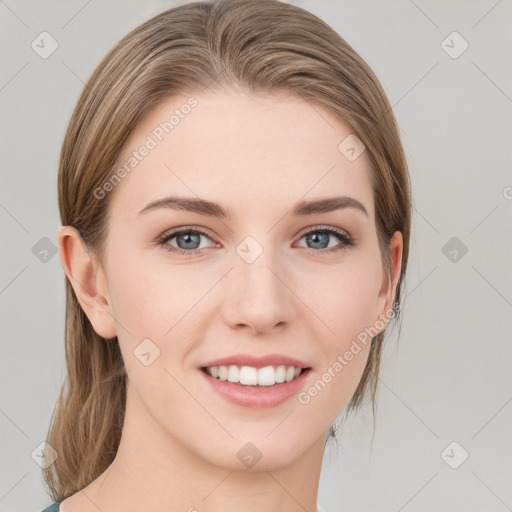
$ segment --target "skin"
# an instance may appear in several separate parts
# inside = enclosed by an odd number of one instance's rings
[[[107,338],[117,336],[128,373],[127,408],[121,443],[115,461],[100,477],[61,504],[63,512],[151,510],[155,512],[196,511],[315,511],[323,452],[328,429],[343,410],[356,389],[368,357],[369,343],[307,404],[300,404],[295,396],[279,405],[262,410],[231,404],[211,389],[197,369],[209,360],[239,353],[258,355],[278,353],[296,357],[312,368],[303,389],[307,389],[348,349],[357,335],[381,319],[388,320],[401,267],[402,235],[396,231],[391,241],[392,276],[383,273],[377,240],[373,195],[368,177],[366,152],[351,162],[337,148],[352,129],[323,108],[292,95],[251,96],[241,90],[194,95],[199,104],[113,189],[109,209],[109,229],[103,262],[87,251],[75,228],[63,226],[58,233],[60,260],[96,333]],[[223,220],[187,211],[162,208],[138,214],[148,203],[171,194],[213,200],[232,212],[232,218]],[[149,113],[131,134],[118,161],[122,162],[142,145],[150,133],[190,96],[173,97]],[[352,207],[295,219],[289,213],[296,201],[332,197],[339,195],[351,196],[364,204],[369,216]],[[320,246],[303,234],[306,227],[331,226],[351,235],[356,244],[331,253],[325,251],[342,243],[333,234],[320,239]],[[206,229],[210,238],[200,236],[201,245],[175,237],[162,246],[154,242],[161,234],[182,226]],[[132,351],[147,337],[160,349],[160,356],[146,367]],[[250,234],[264,250],[254,262],[248,264],[235,249]],[[261,451],[262,458],[248,470],[236,455],[248,441]],[[199,248],[200,253],[183,255],[166,250],[171,246],[178,249]]]

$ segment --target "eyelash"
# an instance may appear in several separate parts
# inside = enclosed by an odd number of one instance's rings
[[[314,226],[301,234],[299,240],[310,233],[314,232],[315,233],[329,234],[335,236],[341,243],[340,245],[333,248],[325,249],[317,249],[305,248],[309,254],[329,253],[330,254],[347,248],[348,247],[355,245],[355,240],[347,234],[341,231],[328,226]],[[162,246],[166,245],[168,241],[177,236],[187,233],[191,233],[200,234],[211,240],[211,238],[208,233],[199,228],[189,228],[181,228],[170,232],[166,232],[157,239],[158,245]],[[189,255],[198,253],[202,251],[202,249],[184,250],[169,246],[168,250],[183,255]]]

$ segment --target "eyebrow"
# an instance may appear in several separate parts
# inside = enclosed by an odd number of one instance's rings
[[[165,208],[169,208],[177,210],[184,210],[204,215],[216,217],[220,219],[231,218],[232,216],[231,212],[220,205],[220,204],[203,199],[172,196],[154,201],[145,206],[139,213],[139,215],[156,209]],[[326,213],[341,209],[352,208],[363,213],[368,217],[369,215],[365,207],[361,202],[354,198],[346,196],[338,196],[329,198],[307,201],[302,200],[294,205],[291,211],[291,215],[295,217]]]

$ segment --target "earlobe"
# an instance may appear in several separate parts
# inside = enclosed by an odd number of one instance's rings
[[[58,247],[62,266],[74,290],[81,307],[89,319],[96,333],[105,338],[112,338],[116,336],[115,322],[104,272],[100,264],[89,251],[78,230],[71,226],[62,226],[58,232]]]

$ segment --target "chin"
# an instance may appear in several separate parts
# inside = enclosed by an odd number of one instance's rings
[[[253,472],[264,471],[274,471],[286,468],[291,465],[307,451],[315,443],[315,439],[300,433],[292,433],[283,425],[277,427],[276,432],[271,431],[277,426],[273,424],[272,428],[264,429],[260,428],[256,436],[246,435],[240,435],[220,443],[222,437],[226,438],[228,435],[218,435],[217,440],[220,444],[216,447],[210,446],[203,449],[203,458],[214,465],[230,471],[249,471]],[[283,429],[278,434],[277,429]]]

